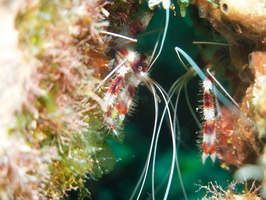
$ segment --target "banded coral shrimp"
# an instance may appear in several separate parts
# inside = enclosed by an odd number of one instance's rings
[[[173,151],[173,155],[172,162],[170,166],[170,173],[173,174],[174,168],[174,160],[176,151],[174,130],[173,130],[171,113],[168,104],[168,99],[167,94],[161,86],[149,77],[149,71],[159,56],[162,50],[168,27],[169,19],[169,11],[170,1],[162,1],[163,8],[166,10],[166,24],[164,28],[161,41],[155,45],[154,52],[149,62],[146,61],[147,57],[143,54],[136,51],[128,45],[118,47],[118,51],[116,58],[119,64],[112,71],[96,89],[105,84],[112,76],[114,77],[109,86],[103,98],[107,102],[106,109],[103,117],[107,127],[111,130],[111,134],[119,137],[119,126],[123,121],[125,116],[131,108],[132,99],[134,95],[135,89],[142,81],[153,94],[155,115],[153,129],[152,140],[146,164],[143,171],[143,175],[141,179],[143,179],[137,199],[140,198],[146,179],[149,168],[152,153],[154,146],[154,140],[156,133],[160,131],[157,126],[159,116],[158,105],[158,101],[160,100],[164,102],[169,120],[169,123],[172,141]],[[166,199],[170,190],[172,175],[170,175],[165,190],[164,199]],[[101,33],[125,39],[128,39],[115,33],[105,32]],[[152,191],[152,196],[155,197],[155,188],[153,182]],[[153,3],[150,7],[154,7]]]
[[[249,134],[250,141],[246,141],[246,139],[240,137],[238,132],[231,126],[239,120],[252,133],[256,128],[255,122],[248,116],[241,112],[240,107],[236,101],[230,96],[208,69],[205,75],[195,62],[188,56],[189,55],[177,46],[175,49],[178,55],[181,54],[189,63],[198,75],[203,81],[203,86],[204,90],[203,95],[203,114],[205,122],[203,126],[202,161],[204,164],[207,157],[210,157],[214,164],[216,157],[221,161],[221,166],[228,169],[234,165],[241,168],[235,173],[235,178],[246,182],[249,180],[254,182],[254,179],[261,179],[257,174],[261,172],[251,173],[244,172],[248,166],[245,167],[245,163],[254,163],[254,160],[258,159],[259,154],[256,149],[262,145],[256,135]],[[213,95],[225,106],[220,109],[218,101],[213,102],[212,95]],[[249,151],[246,142],[250,142],[251,147],[254,152]],[[260,167],[254,165],[249,168],[257,169],[261,171]],[[217,108],[216,114],[214,114],[214,104],[216,104]],[[256,145],[252,147],[252,143]]]

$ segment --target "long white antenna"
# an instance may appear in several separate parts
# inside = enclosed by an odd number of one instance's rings
[[[155,1],[156,3],[155,5],[161,2],[162,2],[163,7],[166,11],[166,18],[165,27],[161,43],[158,54],[157,55],[151,63],[149,67],[149,69],[151,68],[156,61],[160,55],[163,48],[166,37],[166,35],[168,31],[169,22],[170,10],[170,4],[171,4],[170,0],[164,0],[160,1]],[[150,0],[149,3],[150,5],[150,2],[155,2]]]
[[[208,74],[215,82],[219,87],[226,95],[234,104],[235,106],[239,108],[239,105],[237,103],[231,96],[224,88],[219,82],[213,75],[209,70],[209,68],[206,70]]]
[[[197,41],[193,41],[193,44],[201,44],[214,45],[225,46],[229,46],[229,44],[216,42],[209,42]]]
[[[206,76],[203,72],[193,60],[187,53],[180,48],[179,47],[175,47],[175,50],[178,56],[179,52],[180,52],[190,64],[195,70],[199,77],[203,80],[205,80]],[[216,94],[218,99],[225,105],[230,108],[230,109],[235,110],[237,106],[229,101],[216,87],[217,86],[213,85],[213,90],[214,90]]]
[[[101,32],[100,30],[100,33],[113,36],[116,37],[117,37],[128,40],[133,42],[137,42],[137,39],[132,38],[118,34],[106,31],[102,30]]]

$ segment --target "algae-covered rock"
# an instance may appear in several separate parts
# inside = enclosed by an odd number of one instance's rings
[[[122,131],[118,138],[107,131],[103,124],[102,115],[106,108],[101,95],[95,93],[94,88],[107,75],[108,65],[111,59],[106,54],[106,50],[110,48],[110,40],[107,36],[99,33],[110,26],[117,27],[116,20],[112,21],[107,17],[117,15],[117,10],[121,9],[125,2],[112,3],[100,0],[82,1],[65,1],[61,0],[51,1],[42,0],[38,1],[26,1],[19,3],[1,3],[1,10],[8,8],[11,13],[6,24],[6,31],[13,35],[14,59],[12,63],[1,61],[4,67],[8,68],[14,62],[15,69],[10,68],[6,75],[18,82],[14,92],[20,94],[20,99],[10,96],[4,101],[10,101],[14,108],[10,112],[13,124],[8,123],[0,127],[4,132],[0,140],[5,144],[1,146],[0,164],[2,169],[0,185],[0,199],[57,199],[63,196],[67,190],[80,188],[80,199],[86,196],[90,197],[90,192],[82,185],[86,178],[97,179],[110,172],[116,161],[112,149],[106,140],[109,139],[124,140]],[[126,4],[138,10],[139,3],[135,2]],[[7,84],[0,90],[4,92],[11,90]],[[4,46],[1,50],[1,54],[10,47]],[[12,58],[11,51],[7,51],[7,58]],[[2,40],[8,39],[9,35],[7,34],[2,36]],[[9,113],[2,108],[2,114]],[[8,27],[13,25],[17,30]]]

